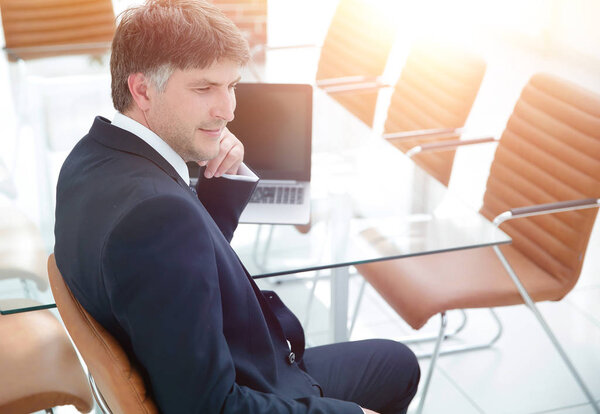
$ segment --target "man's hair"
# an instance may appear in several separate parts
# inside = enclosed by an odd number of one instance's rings
[[[120,16],[120,20],[113,39],[110,66],[112,79],[111,90],[114,107],[121,113],[130,108],[133,100],[128,87],[128,78],[131,73],[142,73],[147,76],[159,91],[163,91],[170,76],[175,69],[205,68],[222,59],[228,59],[245,66],[249,58],[248,44],[238,28],[215,6],[203,0],[148,0],[145,4],[125,10]]]

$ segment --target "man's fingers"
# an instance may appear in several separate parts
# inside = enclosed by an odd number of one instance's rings
[[[214,176],[219,177],[225,174],[236,174],[242,162],[243,155],[243,151],[240,146],[234,145],[230,150],[224,159],[215,172]]]
[[[206,165],[205,176],[207,178],[211,178],[216,175],[218,169],[221,164],[231,149],[234,143],[227,135],[220,141],[220,147],[219,152],[216,157],[208,161]]]
[[[244,148],[241,142],[232,134],[226,129],[220,144],[219,154],[213,159],[207,162],[204,175],[206,178],[219,177],[225,174],[236,174],[243,160]]]

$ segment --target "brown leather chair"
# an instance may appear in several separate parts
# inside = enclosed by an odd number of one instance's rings
[[[452,46],[430,41],[415,44],[411,50],[393,92],[388,110],[384,128],[384,137],[390,140],[397,148],[406,153],[417,146],[427,142],[457,139],[460,134],[458,130],[464,126],[480,87],[486,68],[486,63],[480,56]],[[448,185],[454,158],[455,150],[418,154],[413,157],[414,161],[444,185]]]
[[[16,414],[29,413],[62,405],[74,405],[79,412],[90,412],[93,407],[93,400],[81,364],[63,327],[50,311],[39,310],[9,315],[0,315],[0,412],[6,414]]]
[[[48,262],[48,268],[50,284],[59,312],[68,331],[88,368],[93,391],[97,401],[103,412],[116,414],[159,413],[158,409],[147,391],[142,378],[135,366],[132,365],[124,350],[114,337],[103,328],[80,304],[74,297],[64,281],[56,264],[54,255],[50,255]]]
[[[0,0],[0,8],[8,58],[12,61],[33,59],[66,54],[103,54],[109,50],[115,28],[113,7],[111,0]]]
[[[348,110],[370,127],[373,123],[379,88],[385,86],[378,79],[384,72],[395,37],[395,25],[382,9],[378,9],[368,0],[340,0],[328,29],[321,51],[316,76],[316,84],[323,89]]]
[[[393,21],[393,15],[369,0],[339,0],[329,25],[320,51],[315,79],[316,86],[325,91],[356,117],[369,126],[373,124],[379,89],[389,87],[381,78],[385,69],[395,40],[398,23]],[[315,48],[317,45],[276,46],[258,45],[254,47],[254,55],[266,50],[305,48]],[[260,82],[263,78],[251,60],[249,69]]]
[[[600,97],[574,84],[547,74],[535,74],[524,88],[497,146],[488,179],[481,214],[495,223],[512,238],[512,244],[496,248],[486,247],[361,265],[356,268],[408,324],[418,330],[435,314],[442,314],[442,324],[424,390],[428,385],[444,332],[446,311],[453,309],[507,306],[526,303],[533,312],[593,405],[592,397],[535,306],[533,302],[561,300],[575,285],[580,274],[588,242],[600,203]]]

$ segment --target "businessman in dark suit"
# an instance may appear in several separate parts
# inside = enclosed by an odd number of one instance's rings
[[[235,87],[248,56],[247,44],[233,24],[212,5],[196,0],[157,0],[124,12],[115,34],[111,59],[112,93],[117,113],[112,121],[97,116],[88,134],[76,145],[62,167],[57,188],[55,257],[65,280],[79,302],[119,340],[133,360],[138,363],[162,413],[319,413],[404,412],[416,393],[420,370],[414,356],[404,345],[392,341],[372,340],[304,349],[304,333],[298,321],[273,292],[260,292],[229,244],[239,216],[253,190],[257,179],[243,163],[243,145],[225,127],[234,117]],[[196,188],[190,188],[186,162],[197,162],[205,168]]]

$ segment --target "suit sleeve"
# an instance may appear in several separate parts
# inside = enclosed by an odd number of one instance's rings
[[[197,192],[200,200],[221,230],[227,240],[231,241],[234,232],[237,226],[240,215],[247,204],[258,182],[233,181],[226,178],[215,178],[207,179],[203,177],[203,170],[202,168],[197,186]]]
[[[102,266],[103,279],[115,317],[128,336],[136,358],[142,365],[150,378],[152,393],[163,413],[361,413],[360,408],[355,404],[334,399],[311,397],[299,399],[288,399],[272,394],[259,392],[235,383],[235,368],[223,331],[222,306],[214,249],[201,215],[188,199],[160,196],[145,201],[123,217],[111,233],[104,247]]]

